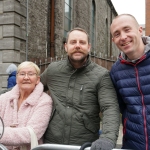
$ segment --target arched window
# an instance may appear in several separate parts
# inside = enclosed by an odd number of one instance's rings
[[[66,37],[67,32],[71,29],[72,23],[72,0],[65,0],[65,8],[64,21],[64,37]]]
[[[91,45],[91,52],[94,52],[95,50],[95,14],[96,10],[95,6],[95,2],[96,1],[92,0],[92,12],[91,17],[92,15],[91,22],[91,28],[90,33],[91,31],[90,35]]]

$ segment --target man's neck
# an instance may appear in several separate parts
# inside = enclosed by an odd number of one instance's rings
[[[145,53],[145,45],[144,44],[139,48],[140,49],[134,52],[135,53],[131,53],[127,55],[126,55],[129,60],[134,61],[140,59]]]
[[[141,58],[145,53],[143,50],[143,53],[138,54],[134,56],[130,57],[127,56],[127,59],[130,61],[135,61]]]
[[[76,69],[78,69],[82,67],[86,64],[87,60],[87,58],[83,61],[72,61],[70,58],[69,60],[72,66]]]

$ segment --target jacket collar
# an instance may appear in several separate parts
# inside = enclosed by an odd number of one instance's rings
[[[30,105],[34,105],[38,102],[37,101],[41,96],[43,92],[43,86],[41,82],[40,83],[36,85],[35,89],[33,91],[24,102],[25,103]],[[9,100],[10,98],[10,102],[15,100],[13,99],[16,99],[18,101],[20,94],[18,85],[16,84],[12,90],[6,93],[8,95],[6,95]]]
[[[91,61],[89,55],[87,57],[86,63],[85,61],[84,65],[77,69],[79,70],[86,67],[87,66],[91,63]],[[67,65],[73,69],[75,69],[70,62],[69,57],[67,57]]]
[[[120,53],[119,58],[122,62],[135,63],[140,62],[138,61],[143,60],[143,57],[144,59],[147,55],[147,54],[150,50],[150,43],[145,45],[144,54],[139,58],[135,60],[132,60],[128,59],[128,57],[122,52]]]

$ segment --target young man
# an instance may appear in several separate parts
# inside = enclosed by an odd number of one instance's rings
[[[136,20],[132,15],[127,14],[123,14],[116,17],[113,21],[110,28],[112,36],[113,41],[120,50],[121,52],[118,60],[116,61],[111,70],[111,77],[117,92],[120,108],[122,114],[123,132],[123,149],[146,150],[150,150],[150,50],[150,44],[144,45],[142,38],[142,27],[140,27]]]
[[[41,76],[41,82],[50,89],[50,93],[54,102],[54,110],[51,118],[46,132],[44,136],[44,143],[51,143],[71,145],[81,145],[87,142],[93,142],[90,150],[99,150],[101,147],[101,150],[110,150],[114,148],[117,140],[119,127],[119,108],[116,93],[109,75],[109,72],[104,68],[92,62],[89,57],[90,47],[89,41],[89,37],[86,31],[80,28],[75,28],[68,33],[65,45],[65,49],[68,55],[68,59],[57,62],[51,63]],[[99,116],[100,110],[103,114],[103,129],[102,133],[99,138],[100,119]]]

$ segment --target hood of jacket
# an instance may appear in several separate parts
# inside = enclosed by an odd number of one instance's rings
[[[6,71],[6,73],[10,74],[15,71],[17,70],[17,66],[15,64],[11,64],[11,66],[10,64]]]
[[[18,72],[14,71],[9,75],[9,77],[14,76],[16,76],[16,73]]]

